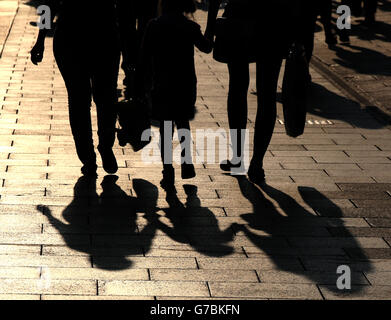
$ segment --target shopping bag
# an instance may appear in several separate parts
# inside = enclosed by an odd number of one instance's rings
[[[304,132],[306,120],[309,78],[309,66],[305,54],[305,50],[303,46],[296,43],[292,45],[286,60],[285,71],[283,80],[282,93],[283,113],[284,117],[285,129],[288,136],[293,137],[297,137],[303,134]]]
[[[118,120],[120,127],[117,131],[117,136],[120,146],[124,147],[128,144],[130,144],[133,150],[136,152],[142,149],[151,142],[151,137],[150,133],[151,127],[151,121],[149,115],[149,111],[148,104],[138,99],[131,100],[125,100],[118,102],[117,107]]]

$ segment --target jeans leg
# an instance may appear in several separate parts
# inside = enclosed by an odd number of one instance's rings
[[[191,150],[192,146],[192,141],[191,136],[190,125],[189,121],[183,120],[181,121],[175,121],[178,133],[178,140],[180,141],[181,147],[181,163],[191,164],[193,163],[192,158],[192,154]]]
[[[378,1],[376,0],[365,0],[364,3],[365,17],[367,21],[373,21],[375,20],[376,10],[377,12]]]
[[[258,102],[257,113],[255,125],[254,142],[254,148],[253,157],[251,161],[251,166],[254,166],[262,168],[264,157],[270,143],[274,130],[276,119],[276,96],[278,79],[282,62],[282,58],[271,56],[267,58],[262,58],[257,61],[257,80]]]
[[[229,63],[228,65],[229,75],[229,88],[227,108],[229,125],[231,132],[236,132],[236,134],[231,136],[233,155],[233,160],[239,161],[243,155],[244,143],[245,138],[242,133],[242,130],[246,129],[248,113],[248,105],[247,98],[250,79],[249,70],[249,64],[245,62]]]
[[[85,165],[93,165],[96,161],[96,157],[94,149],[90,109],[91,105],[91,87],[90,76],[88,68],[88,60],[74,54],[73,50],[69,50],[67,45],[63,39],[55,39],[54,44],[54,52],[57,64],[64,80],[68,92],[69,112],[69,116],[70,124],[78,156],[81,162]]]
[[[97,108],[98,127],[99,147],[106,148],[112,148],[115,141],[115,128],[117,117],[116,104],[118,100],[117,93],[117,84],[119,64],[119,51],[113,50],[112,52],[108,52],[107,55],[99,57],[94,63],[93,67],[92,78],[93,97]]]
[[[332,0],[321,0],[321,10],[320,14],[321,16],[321,20],[324,27],[324,29],[326,36],[332,34]]]

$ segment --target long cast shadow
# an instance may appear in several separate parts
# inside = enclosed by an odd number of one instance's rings
[[[363,284],[368,284],[362,272],[368,272],[372,270],[371,264],[355,239],[344,225],[342,210],[314,188],[306,187],[299,187],[299,193],[306,204],[322,216],[325,210],[334,212],[332,222],[325,224],[320,221],[320,217],[316,216],[298,203],[294,198],[266,184],[259,189],[242,176],[237,177],[242,194],[253,204],[253,212],[240,216],[249,224],[237,226],[239,232],[243,232],[254,245],[273,260],[277,269],[306,278],[312,283],[326,286],[332,291],[340,294],[341,292],[336,285],[338,277],[337,268],[342,265],[352,266],[352,289],[345,293],[350,294],[360,292]],[[349,248],[355,248],[361,258],[357,260],[350,258],[343,249],[344,245],[335,245],[341,238],[334,238],[330,232],[334,228],[338,228],[338,234],[342,234]],[[289,246],[285,248],[275,248],[267,244],[273,239],[284,239],[288,241]],[[305,269],[294,264],[287,263],[286,257],[299,259],[300,263]],[[265,195],[277,202],[280,212],[271,200],[267,199]],[[358,269],[356,263],[360,263]],[[330,245],[326,242],[330,240]]]
[[[48,218],[49,223],[61,234],[67,246],[72,249],[87,254],[91,257],[95,266],[102,269],[111,270],[120,270],[129,268],[132,264],[131,256],[142,256],[144,251],[149,251],[156,229],[153,224],[147,223],[142,230],[138,231],[136,221],[138,213],[144,213],[147,220],[155,210],[158,197],[158,191],[157,187],[145,180],[134,180],[132,185],[138,197],[131,197],[116,184],[118,176],[105,176],[101,185],[103,190],[99,197],[96,190],[96,181],[83,177],[79,178],[74,188],[74,199],[62,213],[65,223],[54,216],[49,207],[41,206],[36,207]]]
[[[233,248],[228,243],[233,240],[234,235],[233,230],[231,225],[224,230],[220,230],[215,214],[206,207],[202,207],[201,202],[197,194],[198,188],[193,185],[183,185],[187,197],[185,205],[180,201],[175,190],[167,190],[166,198],[169,208],[163,209],[172,226],[169,225],[159,220],[156,220],[156,226],[172,239],[180,243],[188,244],[198,252],[207,256],[216,257],[220,257],[229,255],[233,252]],[[204,226],[199,226],[201,221]]]
[[[309,95],[308,108],[308,113],[317,116],[332,120],[341,120],[357,128],[371,129],[375,130],[385,127],[385,124],[380,122],[374,118],[368,113],[366,111],[372,112],[373,106],[367,106],[363,109],[360,104],[352,100],[339,95],[329,90],[325,87],[316,83],[312,83]],[[381,114],[383,119],[391,118],[378,108],[375,113]]]
[[[375,50],[354,45],[347,45],[343,46],[336,46],[333,50],[335,51],[337,58],[333,60],[342,66],[350,69],[355,71],[360,74],[364,74],[384,76],[391,76],[391,68],[387,67],[390,66],[391,58],[384,54]]]
[[[373,106],[367,106],[363,109],[360,104],[348,98],[339,95],[331,91],[322,85],[312,82],[310,88],[308,98],[308,119],[310,114],[329,120],[340,120],[357,128],[370,129],[374,130],[384,128],[386,124],[378,121],[365,111],[374,112],[383,119],[390,119],[390,117],[379,109]],[[280,92],[277,95],[277,101],[282,103],[282,96]]]

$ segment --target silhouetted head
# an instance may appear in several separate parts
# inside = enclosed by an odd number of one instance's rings
[[[122,196],[127,197],[126,193],[118,186],[116,182],[119,180],[118,176],[114,175],[106,175],[102,181],[101,184],[103,191],[101,195],[101,197],[105,198],[103,197],[118,196],[116,197]]]
[[[126,270],[130,268],[133,264],[132,261],[128,260],[125,256],[117,255],[119,256],[113,256],[109,258],[103,258],[97,257],[95,258],[95,262],[96,268],[105,270],[116,271]],[[118,254],[126,254],[125,252],[121,252]]]
[[[102,188],[106,188],[104,187],[115,185],[119,178],[118,176],[114,175],[106,175],[101,183]]]
[[[316,189],[312,187],[298,186],[298,190],[304,202],[310,207],[322,216],[330,216],[331,213],[335,217],[342,217],[343,215],[341,208],[339,207],[327,197]]]
[[[201,201],[198,196],[197,194],[198,190],[197,186],[191,185],[187,185],[187,184],[183,186],[185,192],[187,196],[187,198],[186,205],[189,207],[200,207],[201,205]]]
[[[150,206],[155,206],[157,205],[158,195],[159,197],[158,189],[156,186],[149,182],[145,180],[141,179],[134,179],[133,182],[133,188],[137,196],[138,200],[147,202]]]
[[[81,176],[76,183],[74,187],[74,195],[75,197],[86,196],[94,196],[96,193],[96,179],[85,176]]]
[[[194,14],[196,11],[196,5],[195,0],[159,0],[159,10],[160,14],[169,13],[180,13],[190,15]]]

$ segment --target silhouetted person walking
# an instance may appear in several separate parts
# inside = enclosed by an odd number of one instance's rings
[[[341,0],[341,5],[345,5],[349,7],[353,16],[361,16],[364,8],[365,19],[364,25],[371,28],[376,21],[376,13],[378,5],[378,0]],[[343,29],[339,31],[340,37],[341,42],[348,43],[350,42],[350,33],[347,29]]]
[[[51,9],[52,17],[58,16],[53,45],[55,58],[65,83],[68,93],[70,123],[78,155],[83,165],[82,174],[89,176],[96,176],[96,155],[94,150],[90,109],[92,96],[97,107],[99,143],[98,148],[102,158],[104,169],[111,174],[115,173],[118,168],[112,148],[115,140],[115,127],[116,117],[115,104],[117,100],[117,83],[119,63],[119,44],[115,5],[114,1],[99,2],[91,0],[78,1],[74,0],[61,1],[57,0],[47,0],[46,2]],[[31,59],[34,64],[41,62],[44,50],[44,40],[48,30],[41,29],[37,41],[31,52]]]
[[[228,244],[233,240],[234,236],[232,227],[237,224],[230,225],[224,230],[220,230],[218,222],[213,212],[201,205],[201,201],[197,193],[199,189],[193,185],[184,185],[183,187],[186,194],[186,202],[182,203],[175,191],[167,191],[166,198],[169,208],[163,209],[172,226],[166,224],[158,219],[158,215],[154,216],[156,226],[171,238],[176,241],[182,243],[187,243],[199,252],[209,256],[219,257],[226,256],[232,253],[234,249]],[[200,230],[199,219],[208,221],[208,236],[201,234]]]
[[[125,75],[123,82],[125,87],[125,98],[130,99],[134,97],[135,93],[134,84],[135,86],[136,71],[139,58],[140,49],[142,41],[148,22],[157,16],[158,0],[117,0],[118,17],[121,43],[122,59],[123,57],[122,65]]]
[[[305,45],[307,61],[309,62],[312,58],[314,47],[314,39],[316,24],[319,15],[321,17],[321,21],[324,29],[325,37],[325,42],[330,46],[335,45],[337,42],[333,29],[332,24],[332,0],[318,0],[311,3],[311,7],[307,8],[307,12],[304,14],[307,14],[309,23],[306,29],[308,31],[304,45]]]
[[[369,27],[373,25],[375,23],[376,19],[376,13],[378,5],[378,0],[353,0],[357,2],[357,7],[361,7],[362,2],[363,2],[363,6],[365,17],[365,24]]]
[[[256,55],[257,59],[257,82],[258,106],[255,126],[253,155],[248,172],[249,179],[255,183],[262,183],[265,178],[263,167],[263,159],[272,137],[276,120],[276,99],[277,83],[283,58],[287,53],[290,45],[298,34],[302,37],[300,41],[304,44],[305,28],[307,24],[308,15],[301,14],[301,1],[291,0],[262,1],[256,0],[229,0],[226,6],[224,16],[228,18],[252,19],[257,22],[257,49]],[[228,63],[229,76],[230,76],[228,100],[228,117],[230,129],[237,132],[236,137],[232,137],[233,152],[234,158],[220,164],[223,171],[230,171],[235,168],[239,169],[243,168],[242,160],[244,147],[244,138],[241,132],[246,128],[248,109],[247,98],[249,83],[249,61],[239,59]],[[210,0],[207,30],[205,35],[210,39],[214,38],[216,19],[221,0]],[[305,7],[309,7],[312,0],[303,0]]]
[[[163,173],[163,179],[161,183],[164,188],[174,187],[175,178],[174,169],[172,165],[172,137],[175,124],[176,125],[182,149],[182,168],[181,175],[183,179],[193,178],[196,174],[192,162],[190,150],[191,145],[189,120],[194,119],[197,87],[194,56],[194,46],[204,52],[211,52],[213,44],[203,36],[199,25],[184,15],[192,15],[196,10],[195,2],[191,0],[160,0],[160,6],[161,14],[159,18],[152,20],[149,24],[146,31],[142,51],[142,73],[146,75],[146,90],[150,95],[152,103],[152,118],[160,121],[160,132],[161,138],[160,142],[162,159],[164,168]]]

